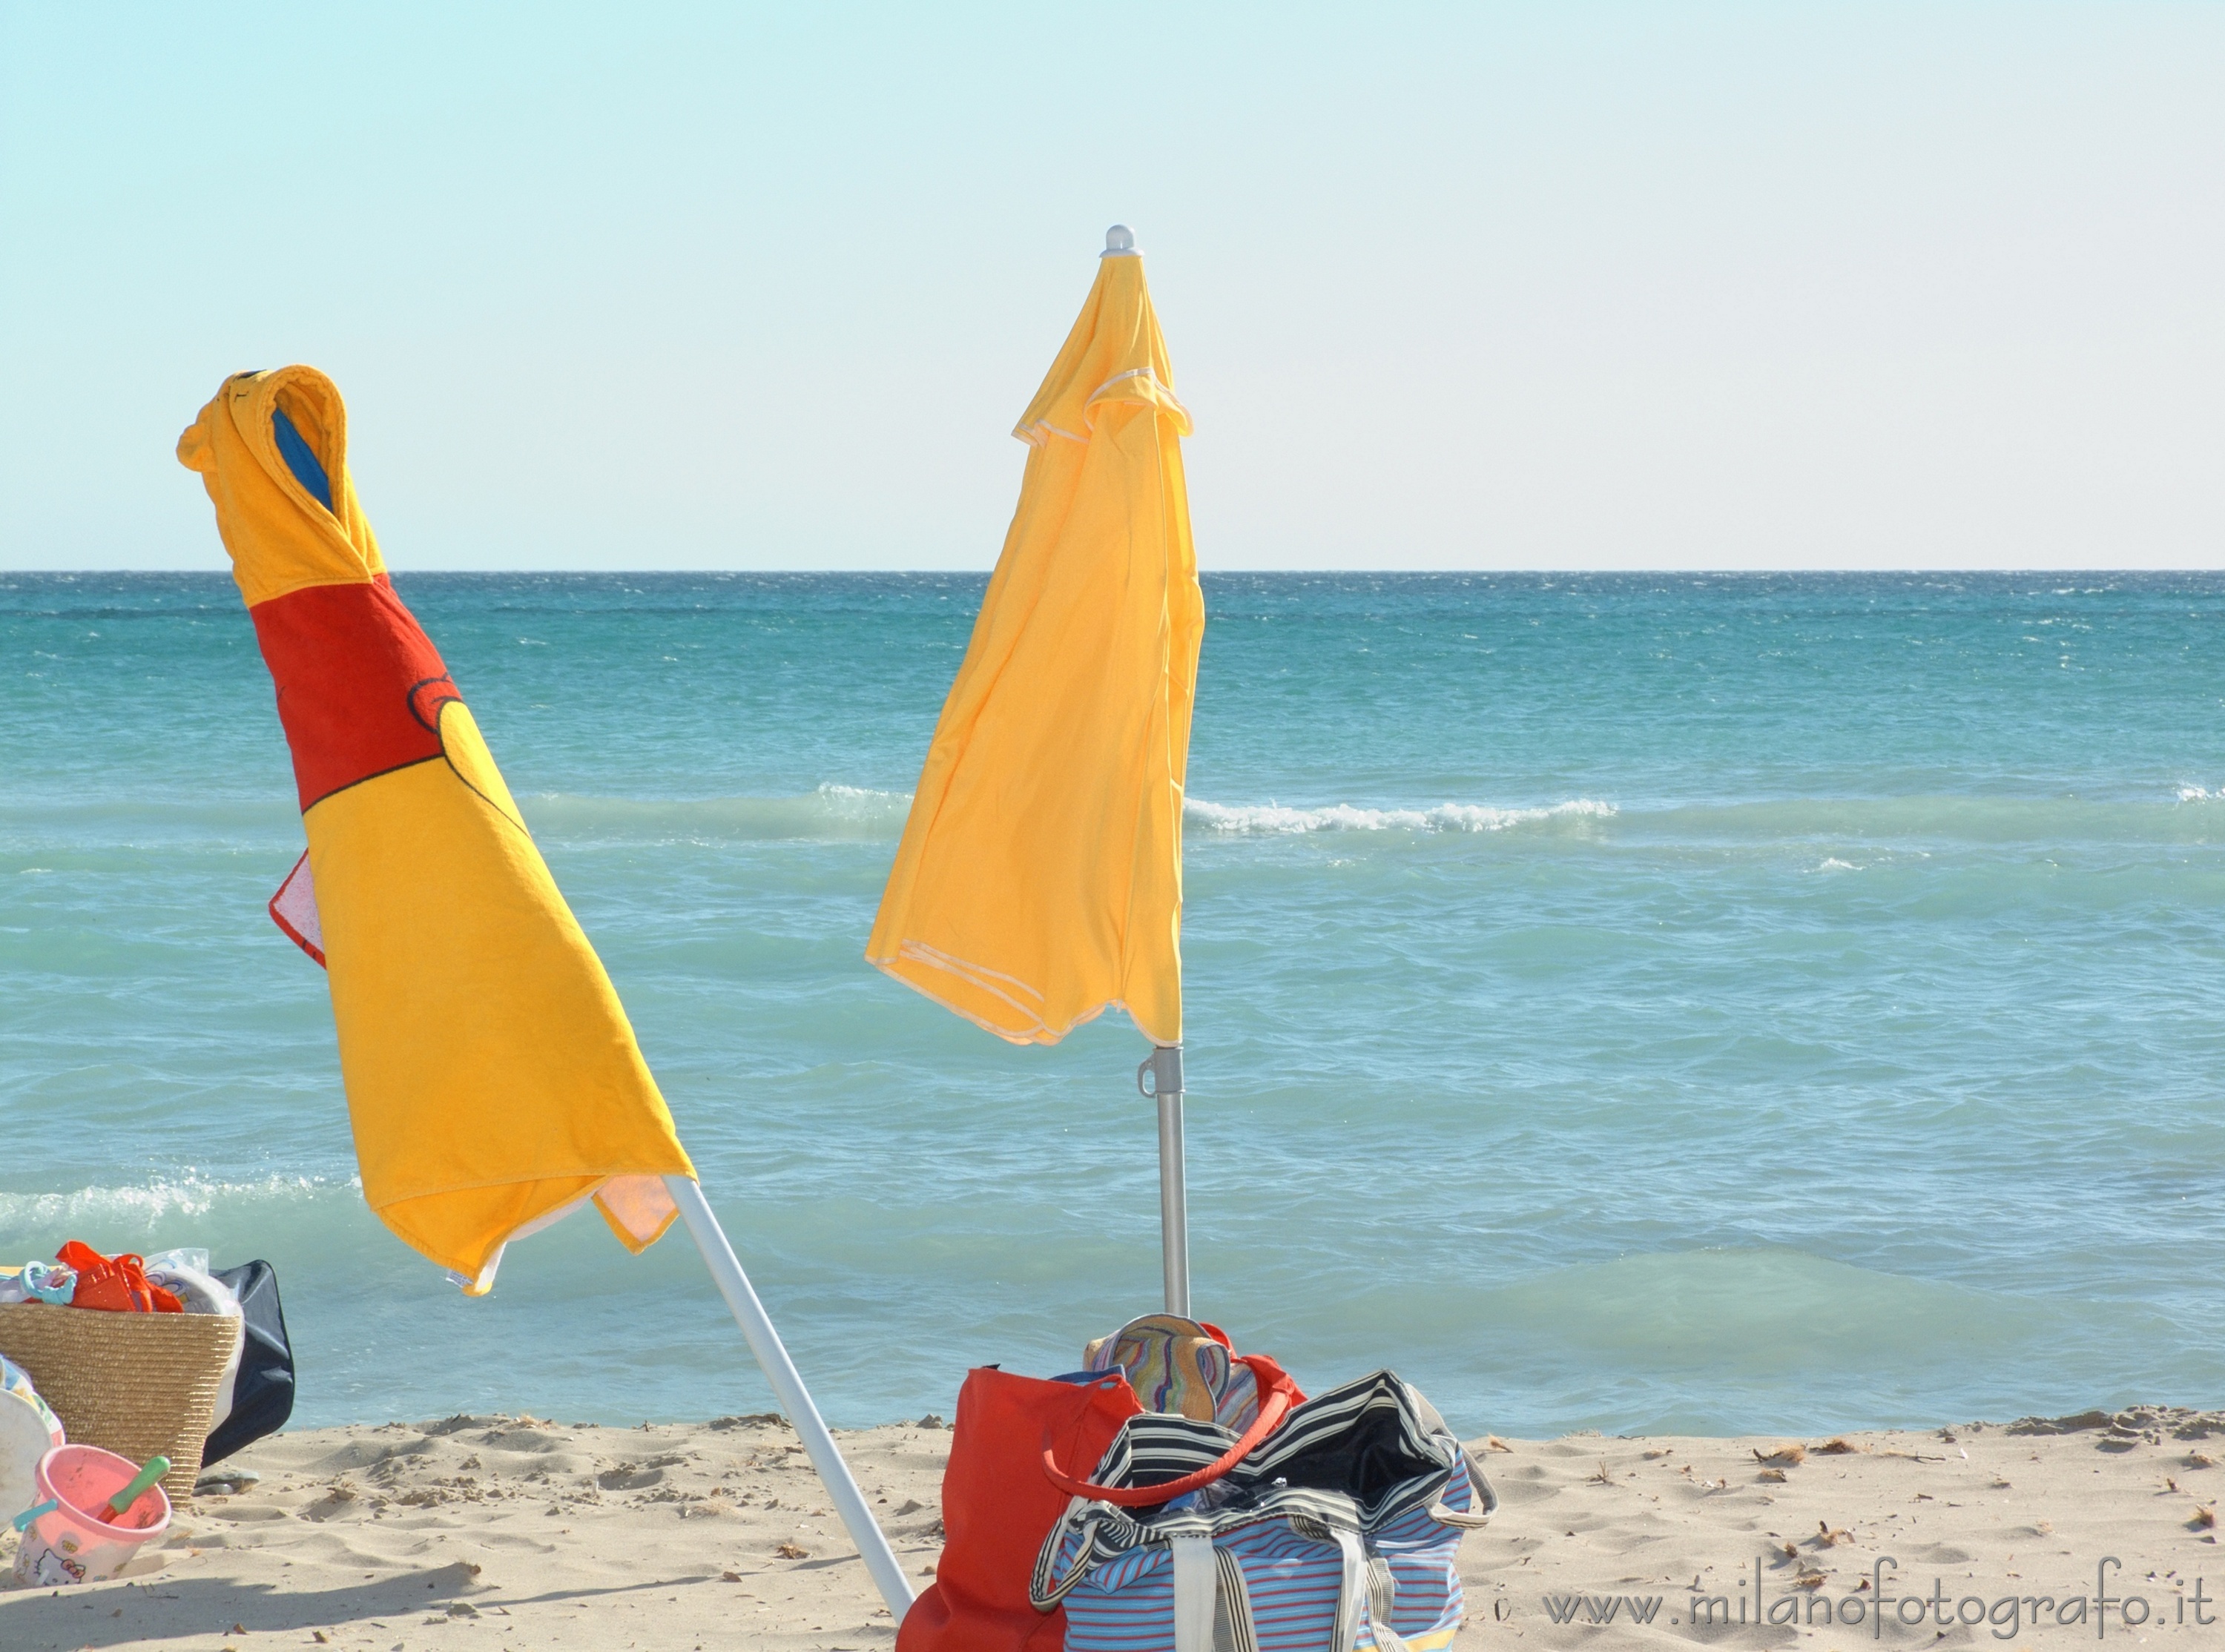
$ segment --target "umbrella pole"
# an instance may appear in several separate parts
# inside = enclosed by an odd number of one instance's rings
[[[1185,1318],[1190,1317],[1183,1123],[1183,1080],[1182,1045],[1155,1046],[1152,1055],[1143,1066],[1151,1074],[1151,1090],[1157,1104],[1163,1237],[1163,1266],[1166,1313]]]
[[[663,1179],[689,1231],[781,1405],[801,1439],[851,1537],[897,1623],[901,1623],[915,1598],[897,1557],[874,1517],[700,1188],[694,1180],[673,1174]]]

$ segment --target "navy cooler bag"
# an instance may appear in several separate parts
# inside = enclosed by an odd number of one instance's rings
[[[1497,1502],[1480,1468],[1423,1396],[1386,1370],[1307,1401],[1220,1479],[1167,1504],[1132,1509],[1077,1496],[1043,1544],[1030,1590],[1037,1610],[1065,1606],[1067,1652],[1431,1652],[1448,1646],[1462,1623],[1462,1595],[1455,1556],[1464,1532],[1485,1523]],[[1229,1430],[1176,1415],[1147,1413],[1128,1420],[1092,1477],[1100,1486],[1125,1489],[1166,1484],[1214,1463],[1236,1439]]]
[[[214,1276],[233,1291],[240,1304],[244,1325],[241,1353],[228,1394],[219,1396],[219,1414],[204,1446],[202,1463],[205,1469],[283,1427],[290,1416],[296,1389],[294,1361],[279,1297],[275,1269],[268,1261],[258,1260],[217,1272]]]

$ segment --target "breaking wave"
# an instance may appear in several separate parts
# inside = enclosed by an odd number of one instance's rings
[[[803,794],[782,797],[734,797],[698,800],[645,800],[544,794],[520,800],[528,823],[536,833],[566,841],[697,842],[892,838],[900,832],[911,801],[911,794],[827,782]]]
[[[249,1206],[298,1204],[314,1200],[337,1191],[360,1192],[359,1177],[273,1175],[253,1180],[225,1180],[206,1178],[189,1172],[174,1178],[163,1177],[137,1186],[93,1186],[69,1191],[29,1193],[0,1192],[0,1235],[52,1234],[46,1249],[81,1230],[102,1234],[118,1228],[136,1235],[166,1219],[204,1217]]]
[[[1588,799],[1575,799],[1544,807],[1515,808],[1448,802],[1427,807],[1371,808],[1340,804],[1308,809],[1272,804],[1228,806],[1195,799],[1186,803],[1187,818],[1213,831],[1233,834],[1291,834],[1328,832],[1491,832],[1549,821],[1607,818],[1619,813],[1614,804]]]
[[[528,822],[537,833],[577,843],[600,839],[688,841],[894,838],[902,832],[912,795],[828,782],[802,796],[656,801],[548,794],[522,800]],[[1193,799],[1185,813],[1194,826],[1228,835],[1278,835],[1330,832],[1491,832],[1550,821],[1607,818],[1618,813],[1615,804],[1578,798],[1549,807],[1513,808],[1451,802],[1426,807],[1372,808],[1343,804],[1296,808],[1273,803],[1232,806]]]

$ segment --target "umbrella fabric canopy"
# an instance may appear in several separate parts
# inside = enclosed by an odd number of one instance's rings
[[[866,954],[871,963],[1010,1041],[1049,1043],[1110,1007],[1122,1006],[1157,1045],[1182,1040],[1179,936],[1183,783],[1204,605],[1195,572],[1179,439],[1189,433],[1141,265],[1118,229],[1081,315],[1014,434],[1031,445],[1018,506],[962,662],[935,733]]]
[[[637,1251],[660,1237],[676,1213],[662,1177],[694,1175],[607,975],[548,871],[468,709],[431,642],[392,590],[347,472],[345,404],[329,378],[297,366],[230,377],[179,441],[180,461],[202,475],[269,670],[291,752],[309,847],[272,902],[273,917],[327,969],[364,1198],[397,1236],[457,1275],[473,1295],[490,1288],[504,1244],[592,1198],[621,1240]]]

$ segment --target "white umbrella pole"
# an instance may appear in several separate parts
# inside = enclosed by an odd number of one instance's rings
[[[1182,1046],[1157,1046],[1138,1073],[1139,1090],[1147,1072],[1151,1077],[1151,1088],[1144,1092],[1155,1097],[1157,1104],[1163,1237],[1163,1264],[1166,1313],[1185,1318],[1190,1317],[1183,1125]]]
[[[698,1183],[690,1178],[675,1175],[663,1178],[683,1219],[783,1410],[795,1427],[868,1570],[897,1622],[901,1623],[915,1598],[898,1560],[878,1525]]]

